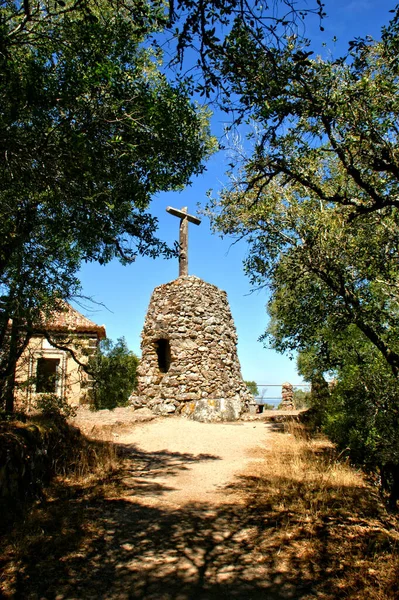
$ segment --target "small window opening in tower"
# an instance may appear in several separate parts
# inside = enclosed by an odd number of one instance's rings
[[[155,344],[156,353],[157,353],[159,371],[162,373],[168,372],[171,362],[171,354],[169,340],[165,339],[159,339]]]

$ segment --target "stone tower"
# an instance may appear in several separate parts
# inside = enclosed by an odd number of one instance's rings
[[[150,302],[142,334],[142,356],[138,371],[138,386],[137,393],[143,404],[158,414],[179,413],[200,421],[234,420],[238,418],[251,396],[242,378],[236,347],[237,335],[225,292],[197,277],[185,275],[169,283],[161,285],[154,290]]]

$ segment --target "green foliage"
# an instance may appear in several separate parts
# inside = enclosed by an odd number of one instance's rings
[[[176,43],[176,52],[172,63],[184,66],[185,51],[189,50],[190,55],[194,48],[197,54],[197,65],[201,72],[199,77],[192,77],[191,84],[193,90],[207,97],[214,95],[216,101],[231,118],[235,124],[240,123],[253,106],[245,96],[245,85],[241,88],[241,79],[252,78],[252,86],[262,79],[261,71],[267,58],[272,62],[274,49],[286,46],[287,36],[302,36],[305,28],[305,20],[308,15],[316,15],[321,21],[325,15],[323,3],[319,0],[300,2],[293,0],[277,0],[271,3],[261,2],[243,2],[239,0],[212,0],[205,2],[194,2],[190,0],[179,0],[178,4],[170,2],[170,23]]]
[[[346,451],[353,462],[363,467],[367,472],[378,474],[382,491],[388,494],[388,501],[391,508],[396,508],[396,503],[399,498],[399,399],[397,382],[390,372],[382,365],[375,365],[355,369],[340,379],[332,392],[331,401],[324,416],[324,429],[341,450]]]
[[[243,382],[245,383],[250,393],[255,397],[259,396],[259,391],[257,385],[255,381],[247,381]]]
[[[310,392],[307,392],[301,389],[294,389],[294,405],[296,409],[310,408],[310,402],[311,404]]]
[[[4,272],[23,243],[29,240],[29,252],[42,258],[46,248],[56,261],[62,248],[78,248],[76,259],[109,261],[116,255],[127,261],[139,254],[154,256],[169,250],[154,235],[156,221],[145,211],[153,194],[182,187],[189,182],[190,175],[203,171],[203,161],[214,147],[209,132],[206,112],[191,104],[182,85],[169,83],[159,69],[160,55],[144,47],[145,37],[153,31],[105,0],[89,20],[84,8],[52,19],[40,14],[34,25],[34,33],[16,42],[11,32],[15,24],[11,19],[0,33],[2,46],[1,65],[4,76],[0,90],[3,110],[0,122],[0,135],[8,156],[0,171],[0,190],[5,217],[2,221],[2,245],[0,249],[0,275]]]
[[[68,418],[76,416],[76,411],[74,407],[70,405],[67,401],[56,394],[52,393],[45,393],[37,395],[35,403],[36,404],[36,408],[40,410],[44,416],[49,417],[61,417]]]
[[[115,344],[109,339],[103,340],[100,344],[97,354],[90,360],[89,367],[93,374],[94,380],[94,386],[91,395],[92,403],[95,409],[110,409],[120,406],[126,406],[128,402],[129,397],[133,392],[137,382],[136,371],[139,361],[136,355],[128,349],[124,338],[119,338]]]
[[[286,46],[273,53],[273,61],[254,46],[242,53],[242,44],[250,44],[244,32],[236,31],[237,59],[242,61],[242,69],[229,75],[247,102],[257,129],[253,136],[252,155],[245,159],[238,172],[233,172],[231,186],[223,191],[218,199],[210,199],[208,210],[215,229],[222,233],[246,238],[249,244],[249,255],[245,262],[245,268],[254,286],[268,285],[271,292],[269,306],[271,322],[265,336],[278,351],[304,349],[312,342],[322,345],[322,328],[330,337],[354,324],[379,351],[390,366],[395,377],[399,375],[399,347],[396,332],[399,328],[397,293],[399,285],[398,252],[399,243],[397,119],[399,113],[398,64],[396,58],[397,36],[396,16],[381,41],[354,45],[347,60],[311,60],[302,42],[289,39]]]
[[[352,462],[376,477],[383,493],[388,496],[389,505],[394,509],[399,498],[399,397],[397,380],[376,348],[353,326],[349,326],[346,331],[330,337],[328,346],[323,353],[318,352],[318,346],[310,347],[299,354],[298,363],[301,374],[312,382],[310,421],[313,425],[327,433],[336,444],[339,450],[347,455]],[[335,379],[329,387],[323,378],[323,373],[333,373]]]

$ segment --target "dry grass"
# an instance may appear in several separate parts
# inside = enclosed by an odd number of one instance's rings
[[[95,440],[82,437],[82,441],[79,447],[75,448],[73,454],[69,468],[63,474],[64,478],[67,474],[70,479],[83,483],[87,480],[96,480],[99,478],[104,478],[108,476],[120,467],[121,462],[119,457],[118,457],[115,444],[109,441],[106,436],[99,435]]]
[[[121,461],[115,445],[108,440],[106,435],[100,435],[95,439],[82,435],[75,427],[67,427],[67,433],[56,442],[59,446],[53,466],[55,473],[49,486],[44,489],[40,499],[26,504],[23,515],[10,531],[0,539],[0,597],[9,598],[20,597],[37,599],[35,591],[30,592],[23,586],[23,592],[16,593],[13,587],[20,576],[25,554],[29,555],[29,563],[40,563],[46,551],[41,548],[47,540],[52,538],[56,540],[54,556],[47,556],[48,560],[56,564],[64,549],[64,536],[68,536],[81,522],[81,502],[89,503],[93,499],[101,497],[114,488],[114,477],[121,467]],[[50,572],[39,572],[39,576],[42,581],[55,576],[56,566]],[[38,416],[31,421],[38,424],[48,423],[48,419]],[[91,529],[89,523],[81,529]]]
[[[376,490],[369,485],[362,474],[340,459],[331,443],[324,437],[310,438],[302,424],[287,424],[284,433],[276,433],[269,451],[256,451],[244,485],[247,506],[267,522],[267,533],[259,543],[259,549],[272,570],[283,573],[289,571],[291,575],[306,583],[309,595],[299,597],[333,600],[338,597],[354,599],[393,600],[398,598],[399,526],[397,517],[387,513]]]
[[[98,431],[94,437],[84,430],[58,416],[50,416],[38,413],[30,416],[24,425],[31,424],[38,426],[46,436],[46,431],[53,431],[53,448],[51,449],[53,457],[52,469],[55,475],[60,481],[64,478],[68,478],[68,480],[81,481],[87,478],[92,479],[104,476],[120,467],[120,462],[115,447],[106,432]]]

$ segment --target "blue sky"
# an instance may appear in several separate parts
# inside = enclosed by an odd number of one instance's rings
[[[295,361],[264,347],[257,339],[264,331],[267,324],[265,305],[267,301],[267,290],[251,292],[248,280],[243,272],[242,263],[247,249],[244,241],[232,246],[232,240],[220,238],[211,234],[208,219],[203,219],[200,226],[189,225],[189,272],[226,291],[238,334],[238,352],[244,379],[253,380],[260,384],[280,384],[286,380],[294,384],[303,382],[296,371]],[[80,272],[83,294],[106,306],[90,306],[85,302],[86,310],[78,307],[87,316],[98,323],[105,325],[108,337],[114,340],[124,335],[130,349],[140,356],[140,336],[152,290],[157,286],[175,279],[178,274],[177,260],[149,259],[139,257],[135,263],[124,267],[115,261],[105,266],[94,264],[84,265]],[[307,25],[307,34],[311,39],[316,53],[325,54],[324,42],[333,55],[338,56],[344,52],[350,39],[368,34],[379,37],[380,28],[390,20],[389,10],[394,8],[395,3],[384,0],[354,0],[349,2],[340,1],[326,1],[326,11],[328,16],[323,24],[325,29],[323,33],[318,30],[315,21]],[[205,174],[193,180],[192,185],[179,193],[164,193],[154,199],[149,210],[159,218],[159,236],[172,245],[178,237],[178,219],[166,213],[166,206],[171,205],[177,208],[188,206],[190,214],[196,214],[198,203],[205,204],[207,191],[211,188],[216,192],[222,187],[227,160],[226,155],[221,152],[211,158]],[[214,113],[212,120],[212,132],[217,136],[223,132],[225,115]],[[334,35],[338,41],[333,42]]]

